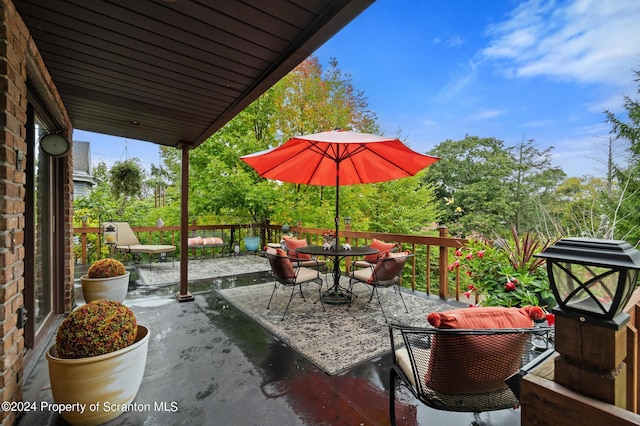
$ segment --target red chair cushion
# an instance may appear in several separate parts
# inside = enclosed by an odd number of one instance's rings
[[[308,245],[306,239],[285,239],[285,243],[288,249],[288,255],[290,258],[304,260],[310,260],[313,258],[308,254],[298,253],[294,250],[301,247],[305,247]]]
[[[284,250],[278,248],[274,251],[276,251],[276,255],[269,258],[273,272],[277,276],[284,280],[296,279],[295,271],[291,262],[284,251]]]
[[[540,307],[529,306],[522,308],[488,307],[466,308],[459,309],[443,312],[434,312],[429,314],[427,318],[428,322],[433,326],[437,328],[456,329],[493,329],[516,328],[529,328],[533,326],[533,320],[542,319],[544,314]]]
[[[373,238],[370,247],[378,250],[378,253],[370,255],[366,255],[363,259],[371,263],[376,263],[378,259],[383,257],[391,250],[397,246],[397,243],[386,243],[375,238]]]
[[[188,246],[202,245],[203,244],[203,240],[202,237],[198,236],[196,237],[188,238]]]
[[[504,380],[519,370],[521,358],[525,349],[527,335],[504,335],[482,336],[465,335],[453,336],[434,336],[428,371],[425,375],[425,382],[428,387],[445,394],[468,394],[490,392],[504,389],[505,384]],[[484,329],[529,328],[533,327],[533,318],[542,317],[542,310],[538,307],[515,308],[493,307],[480,307],[459,309],[446,312],[429,314],[428,321],[435,327],[443,329]],[[491,360],[491,366],[487,368],[487,360]]]

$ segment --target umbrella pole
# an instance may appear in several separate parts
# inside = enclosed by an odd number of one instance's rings
[[[340,222],[339,211],[339,171],[340,165],[339,161],[336,161],[336,190],[335,213],[335,249],[338,249],[339,245],[338,231]]]

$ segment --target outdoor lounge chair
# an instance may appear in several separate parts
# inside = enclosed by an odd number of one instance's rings
[[[506,315],[521,316],[512,324],[518,328],[503,328],[510,320],[498,320],[494,328],[484,328],[488,324],[480,325],[476,329],[460,328],[450,324],[442,328],[412,327],[393,324],[389,325],[393,362],[390,374],[390,424],[395,425],[395,402],[396,382],[406,386],[420,402],[432,408],[439,410],[474,413],[476,424],[482,424],[480,413],[490,411],[514,408],[519,405],[519,388],[512,390],[514,378],[518,378],[522,368],[539,355],[533,351],[533,336],[548,336],[550,327],[533,327],[533,321],[516,308],[464,308],[471,314],[486,315],[487,321],[493,321],[496,310],[503,310]],[[469,322],[459,325],[470,327]],[[449,312],[462,312],[462,309]]]
[[[160,255],[164,253],[174,253],[177,247],[173,245],[161,245],[141,244],[130,226],[128,222],[115,222],[113,223],[117,228],[117,241],[115,246],[115,250],[132,256],[133,259],[136,264],[140,263],[142,254],[148,254],[150,262],[151,264],[151,256],[156,254]]]
[[[291,294],[281,320],[283,320],[286,314],[297,289],[304,300],[306,300],[302,291],[302,285],[314,282],[319,285],[318,294],[318,299],[322,304],[323,310],[325,310],[324,304],[320,298],[323,283],[318,270],[300,266],[294,267],[291,261],[282,249],[278,249],[266,248],[266,255],[269,261],[275,280],[274,286],[267,308],[268,310],[277,288],[280,283],[286,287],[291,287]]]
[[[375,294],[379,305],[382,311],[386,323],[387,321],[386,315],[379,296],[378,287],[393,287],[400,297],[405,308],[405,312],[409,312],[402,296],[400,285],[401,277],[407,259],[414,255],[407,252],[401,253],[388,253],[383,257],[378,259],[377,263],[370,263],[368,268],[358,269],[353,269],[350,275],[349,286],[349,291],[351,292],[354,284],[359,282],[371,286],[371,294],[369,299],[369,303]],[[351,306],[352,298],[349,304]]]

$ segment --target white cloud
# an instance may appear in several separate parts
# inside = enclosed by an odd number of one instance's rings
[[[555,123],[551,120],[533,120],[535,121],[530,121],[522,123],[522,127],[535,128],[543,128],[548,127],[554,124]]]
[[[503,115],[504,113],[503,111],[495,110],[481,110],[471,115],[471,119],[476,120],[484,120],[494,118]]]
[[[601,83],[621,87],[629,87],[632,83],[630,78],[632,70],[640,66],[640,49],[638,45],[640,38],[640,1],[575,0],[567,3],[557,4],[553,1],[531,0],[523,3],[514,10],[509,19],[488,28],[486,33],[493,39],[482,53],[487,59],[499,61],[506,75],[525,77],[546,76],[561,80],[582,83]]]
[[[440,96],[445,100],[449,100],[453,98],[472,81],[473,81],[476,75],[477,67],[475,63],[469,60],[468,66],[459,66],[458,68],[459,72],[451,76],[451,78],[447,84],[443,88],[440,92]]]
[[[432,127],[436,125],[437,124],[436,121],[432,120],[428,118],[423,118],[421,121],[422,124],[426,127]]]
[[[464,44],[464,40],[462,37],[458,36],[453,36],[449,38],[446,43],[447,47],[453,47],[458,46]]]

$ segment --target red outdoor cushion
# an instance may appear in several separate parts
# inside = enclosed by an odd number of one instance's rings
[[[491,392],[504,389],[505,385],[504,380],[519,370],[521,358],[525,349],[527,336],[514,334],[506,335],[480,336],[467,335],[451,336],[433,336],[428,372],[424,375],[426,386],[444,394],[477,393]],[[543,318],[542,308],[536,307],[514,308],[495,307],[480,307],[476,308],[465,308],[439,313],[429,313],[428,322],[435,327],[443,329],[484,329],[529,328],[533,327],[533,319]],[[487,360],[491,360],[491,368],[486,368]]]
[[[204,237],[203,239],[203,243],[206,245],[223,244],[223,242],[222,238],[218,237]]]
[[[281,279],[284,280],[291,280],[296,278],[295,271],[291,262],[284,251],[285,250],[279,249],[275,249],[276,255],[269,258],[273,273]]]
[[[203,244],[203,240],[202,237],[198,236],[196,237],[188,238],[188,246],[202,245]]]
[[[385,256],[391,250],[397,246],[397,243],[386,243],[375,238],[373,238],[370,247],[378,250],[378,253],[370,255],[366,255],[363,259],[371,263],[376,263],[378,259]]]
[[[291,258],[303,260],[310,260],[313,258],[307,254],[297,253],[295,250],[298,248],[307,246],[307,242],[306,239],[285,239],[285,243],[288,249],[288,256]]]
[[[533,319],[542,319],[544,314],[541,308],[536,306],[529,306],[522,308],[488,307],[469,308],[465,308],[442,312],[434,312],[429,314],[427,318],[430,324],[436,328],[477,329],[528,328],[533,326]]]

